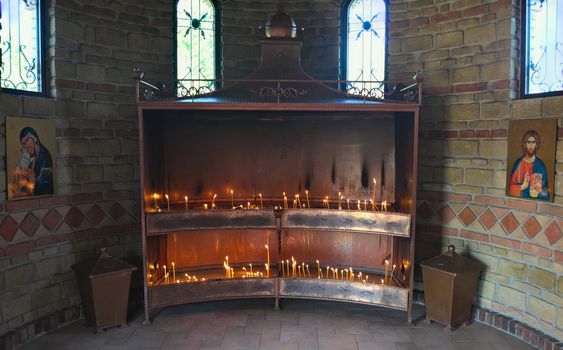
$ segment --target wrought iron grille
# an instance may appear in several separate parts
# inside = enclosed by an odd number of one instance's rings
[[[41,33],[41,25],[40,0],[2,0],[2,15],[0,19],[1,31],[0,30],[1,53],[0,80],[2,88],[38,93],[42,92],[42,80]]]
[[[351,82],[346,87],[346,89],[371,90],[375,93],[375,97],[382,98],[385,86],[379,83],[373,83],[369,86],[364,83],[354,83],[354,81],[381,81],[385,79],[386,39],[386,5],[384,0],[351,0],[345,13],[347,26],[346,35],[346,79]]]
[[[563,0],[527,0],[525,11],[525,34],[525,84],[524,91],[525,95],[544,94],[563,90]]]
[[[215,87],[210,81],[216,79],[216,9],[214,3],[209,0],[177,0],[177,49],[177,73],[176,92],[179,97],[197,91],[198,93],[214,91]],[[189,86],[185,83],[190,80]]]

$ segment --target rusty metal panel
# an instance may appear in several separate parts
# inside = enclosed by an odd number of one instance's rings
[[[272,229],[276,228],[275,218],[271,210],[208,210],[204,211],[164,212],[152,214],[146,213],[147,223],[147,232],[149,235],[156,234],[169,233],[173,231],[198,230],[223,229],[239,228],[243,229],[262,228],[268,228]]]
[[[383,306],[402,310],[406,310],[408,305],[408,289],[379,284],[351,282],[343,281],[311,279],[302,279],[280,278],[280,291],[279,293],[281,298],[304,298],[309,299],[332,300],[373,305]]]
[[[349,232],[381,234],[408,237],[410,236],[410,224],[411,218],[410,214],[383,212],[350,211],[346,210],[313,209],[303,210],[290,210],[284,212],[282,219],[282,227],[286,229],[313,229],[337,231],[341,230]]]
[[[245,298],[263,298],[274,297],[275,293],[275,285],[274,278],[237,278],[233,279],[225,279],[191,283],[185,283],[162,285],[149,288],[149,297],[151,310],[167,306],[180,304],[214,300],[234,299]]]

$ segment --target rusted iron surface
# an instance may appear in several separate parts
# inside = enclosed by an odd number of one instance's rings
[[[410,233],[410,214],[383,212],[353,211],[343,210],[317,209],[309,210],[287,210],[282,217],[282,227],[286,229],[313,229],[337,231],[341,230],[349,232],[381,234],[409,237]]]
[[[147,214],[147,232],[150,234],[157,234],[166,233],[171,231],[204,230],[238,228],[252,229],[253,228],[265,228],[274,229],[276,226],[273,210],[218,210],[194,211]]]

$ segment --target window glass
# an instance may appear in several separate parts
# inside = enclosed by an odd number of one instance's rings
[[[346,44],[346,63],[345,74],[346,80],[359,82],[348,84],[348,88],[352,87],[374,89],[382,89],[383,85],[361,83],[360,81],[385,81],[386,40],[387,31],[386,30],[386,3],[381,0],[353,0],[343,5],[347,6],[344,11],[346,18],[346,37],[344,41]]]
[[[41,93],[43,84],[41,46],[41,8],[39,0],[2,0],[1,5],[0,31],[1,55],[0,80],[2,88],[35,93]]]
[[[206,0],[179,0],[177,4],[177,82],[177,95],[182,96],[213,91],[216,83],[207,80],[216,80],[217,55],[216,44],[216,9],[212,1]]]
[[[550,94],[563,91],[563,0],[526,0],[524,17],[525,21],[524,36],[524,65],[523,70],[524,94],[529,96]]]

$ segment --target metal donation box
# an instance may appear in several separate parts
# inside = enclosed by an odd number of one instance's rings
[[[426,260],[420,264],[422,268],[424,285],[424,294],[426,310],[426,317],[427,321],[436,321],[450,328],[458,326],[463,323],[467,323],[471,319],[472,303],[474,294],[477,284],[479,275],[482,268],[481,264],[456,254],[454,245],[448,245],[448,252],[439,256]]]
[[[136,267],[109,255],[102,248],[101,255],[98,259],[88,260],[77,264],[72,267],[76,272],[80,292],[83,304],[83,308],[88,326],[95,326],[97,332],[103,329],[118,325],[125,326],[131,277],[132,272],[136,270]]]

